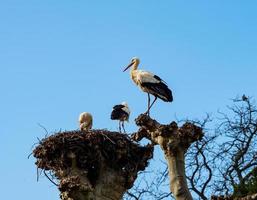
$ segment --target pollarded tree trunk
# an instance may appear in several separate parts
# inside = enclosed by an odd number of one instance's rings
[[[146,115],[140,115],[136,120],[136,124],[140,127],[139,131],[133,135],[133,140],[139,141],[143,138],[146,138],[152,141],[153,144],[159,144],[164,152],[167,162],[169,170],[170,184],[170,189],[176,199],[177,200],[191,200],[192,198],[187,185],[185,173],[185,154],[188,148],[193,142],[202,138],[203,134],[202,129],[194,124],[187,122],[182,127],[178,128],[177,123],[173,122],[168,125],[162,125],[157,122]]]
[[[46,172],[51,172],[58,181],[58,186],[61,193],[60,196],[62,200],[120,200],[125,192],[132,187],[139,171],[144,170],[148,163],[148,160],[152,158],[153,150],[153,146],[142,147],[135,143],[124,134],[116,132],[110,132],[106,130],[94,130],[86,132],[74,131],[58,133],[42,140],[33,152],[36,159],[36,166]]]
[[[165,157],[167,161],[169,169],[170,185],[170,189],[171,191],[174,195],[177,200],[192,199],[191,194],[188,189],[185,175],[185,171],[184,154],[183,150],[179,150],[176,154],[177,155],[165,155]]]
[[[93,186],[91,182],[88,177],[88,173],[85,173],[85,171],[76,167],[72,167],[68,172],[61,171],[62,175],[65,173],[65,176],[58,176],[61,180],[59,187],[61,194],[61,200],[68,200],[72,199],[77,200],[117,200],[122,199],[123,194],[125,193],[127,189],[125,184],[126,182],[124,175],[118,171],[114,170],[103,164],[99,170],[99,175],[100,179],[97,179]]]

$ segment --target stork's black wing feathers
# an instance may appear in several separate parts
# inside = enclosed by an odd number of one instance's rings
[[[155,76],[153,77],[161,82],[165,83],[166,85],[166,82],[159,77],[160,76],[154,75]]]
[[[116,104],[113,108],[114,110],[117,109],[121,109],[126,106],[123,105],[121,104],[117,105]]]
[[[121,105],[115,105],[113,108],[113,110],[111,114],[111,119],[114,120],[123,120],[128,118],[128,113],[127,113],[123,110],[121,109],[125,107],[126,106],[119,104]]]
[[[148,82],[144,82],[146,83],[142,83],[142,87],[148,88],[146,89],[153,95],[163,100],[164,101],[168,102],[172,102],[173,100],[172,92],[164,82],[154,83]]]

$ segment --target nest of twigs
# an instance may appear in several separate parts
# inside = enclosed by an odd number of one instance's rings
[[[86,132],[76,131],[71,131],[59,132],[47,138],[41,140],[38,146],[34,149],[33,154],[36,159],[36,164],[38,168],[45,170],[52,170],[55,174],[61,170],[65,170],[70,169],[75,158],[76,167],[77,169],[86,171],[88,175],[88,179],[91,180],[91,184],[94,185],[94,182],[98,179],[100,166],[104,165],[110,168],[121,172],[124,176],[128,176],[133,173],[135,174],[139,171],[144,169],[148,164],[148,160],[152,158],[153,150],[152,146],[143,147],[132,141],[127,135],[116,132],[112,132],[105,130],[93,130]],[[131,188],[131,183],[126,186]]]

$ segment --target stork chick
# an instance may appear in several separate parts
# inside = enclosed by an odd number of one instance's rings
[[[146,112],[149,116],[150,112],[150,109],[158,98],[159,98],[166,102],[172,102],[173,100],[172,92],[171,91],[168,87],[166,83],[158,76],[153,74],[153,73],[137,69],[140,62],[139,58],[134,57],[133,59],[132,57],[131,63],[122,71],[124,72],[131,67],[130,76],[133,81],[142,91],[147,93],[148,95],[148,107]],[[155,98],[151,104],[150,103],[150,94],[154,96]]]
[[[92,127],[93,122],[93,118],[91,114],[87,112],[84,112],[80,114],[79,119],[80,130],[83,131],[87,131],[91,129]]]
[[[124,133],[126,133],[124,126],[124,122],[127,121],[129,121],[130,110],[127,103],[125,102],[121,102],[123,103],[114,106],[111,114],[111,119],[114,120],[119,120],[119,130],[121,134],[121,126],[123,129]]]

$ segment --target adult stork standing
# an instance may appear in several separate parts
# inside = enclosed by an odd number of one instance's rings
[[[79,115],[79,120],[80,130],[83,131],[87,131],[91,129],[93,124],[93,118],[91,114],[87,112],[84,112]]]
[[[111,114],[111,119],[114,120],[119,120],[119,130],[121,133],[121,125],[125,134],[126,132],[124,126],[124,122],[127,121],[129,121],[130,111],[130,110],[127,103],[125,102],[121,102],[123,103],[114,106]]]
[[[132,57],[131,63],[122,71],[124,72],[131,67],[130,76],[131,78],[134,82],[140,89],[148,94],[148,107],[146,112],[149,116],[150,110],[154,103],[156,102],[157,98],[159,98],[166,102],[172,102],[173,100],[172,92],[171,91],[168,87],[166,83],[158,76],[153,74],[153,73],[137,69],[140,62],[139,58],[134,57],[133,59]],[[150,103],[150,94],[154,96],[155,98],[151,104]]]

